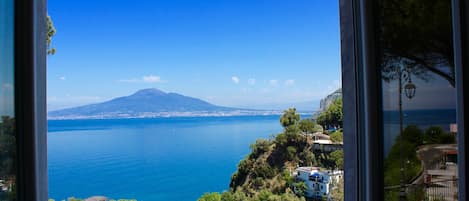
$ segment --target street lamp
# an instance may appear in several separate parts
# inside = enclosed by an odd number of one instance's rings
[[[408,99],[412,99],[415,95],[416,91],[416,87],[415,84],[413,84],[410,78],[410,74],[409,76],[409,80],[408,82],[404,87],[406,96]]]
[[[402,100],[402,91],[404,87],[404,89],[406,97],[410,100],[411,99],[415,96],[416,90],[416,86],[412,82],[409,70],[401,63],[401,64],[397,70],[398,72],[399,97],[398,95],[399,101],[399,117],[400,135],[399,139],[400,147],[400,184],[399,201],[406,201],[406,196],[404,180],[404,172],[403,149],[403,123]],[[402,84],[403,78],[407,82],[403,88]]]

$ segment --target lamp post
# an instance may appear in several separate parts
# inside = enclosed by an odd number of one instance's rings
[[[399,139],[400,147],[400,185],[399,200],[402,201],[406,201],[406,196],[404,180],[404,170],[403,147],[403,121],[402,100],[402,93],[403,87],[402,85],[403,77],[407,83],[404,87],[405,94],[408,99],[412,99],[415,95],[416,91],[416,86],[412,82],[411,78],[410,73],[406,67],[403,67],[402,62],[401,64],[397,70],[398,70],[398,74],[399,96],[398,95],[399,101],[399,117],[400,135]]]

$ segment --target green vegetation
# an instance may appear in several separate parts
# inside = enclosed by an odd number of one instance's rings
[[[337,151],[328,154],[322,151],[313,151],[313,142],[310,136],[303,133],[319,132],[322,128],[309,119],[300,120],[300,115],[296,113],[296,109],[292,108],[284,111],[279,123],[283,126],[284,130],[271,139],[258,139],[255,143],[250,146],[251,152],[247,157],[239,162],[237,171],[231,176],[230,190],[221,194],[215,193],[206,193],[199,198],[200,201],[213,200],[230,201],[245,200],[260,201],[291,200],[293,201],[305,199],[301,192],[305,192],[307,186],[302,182],[295,182],[295,178],[290,174],[299,166],[315,166],[330,169],[343,168],[343,151]],[[342,137],[342,131],[338,131],[334,134],[338,140]],[[297,196],[292,192],[294,187],[299,192]],[[342,189],[336,189],[336,191],[341,191],[343,195]]]
[[[303,181],[300,181],[292,183],[293,190],[294,188],[295,190],[295,191],[298,195],[303,196],[305,195],[307,189],[307,185]]]
[[[285,110],[283,115],[281,116],[280,121],[281,125],[285,128],[294,125],[298,124],[297,123],[300,119],[300,115],[296,113],[296,108],[290,108],[287,110]]]
[[[46,21],[48,30],[47,33],[46,43],[47,45],[47,54],[48,54],[52,55],[56,53],[56,49],[51,47],[52,39],[52,37],[56,34],[56,30],[54,26],[53,22],[50,16],[47,16]]]
[[[200,197],[197,201],[220,201],[221,199],[221,195],[218,193],[206,193]]]
[[[223,192],[221,195],[217,192],[213,193],[206,193],[201,197],[197,200],[200,201],[305,201],[305,198],[300,198],[291,192],[278,195],[266,190],[261,190],[258,194],[254,196],[250,196],[246,195],[246,193],[240,191],[230,192],[232,191],[227,192]]]
[[[444,131],[441,127],[433,126],[431,127],[430,127],[425,131],[425,135],[423,136],[423,140],[424,144],[449,144],[456,143],[455,135],[454,135],[450,133],[445,133]]]
[[[330,195],[331,195],[332,200],[337,201],[344,201],[344,187],[343,178],[341,178],[339,182],[334,182],[336,181],[332,180],[333,182],[331,193]]]
[[[401,177],[401,163],[404,165],[403,176],[404,183],[409,183],[421,173],[422,169],[421,162],[417,155],[417,150],[419,146],[429,144],[444,144],[455,143],[455,139],[454,135],[444,132],[442,128],[438,127],[430,127],[424,132],[415,125],[410,125],[405,128],[402,133],[396,139],[396,143],[392,146],[390,151],[384,162],[384,180],[385,186],[399,185]],[[398,200],[398,192],[387,191],[385,195],[387,199],[385,200]]]
[[[330,139],[331,141],[336,143],[343,142],[343,132],[340,128],[340,130],[338,130],[334,132],[331,134],[330,135],[331,138]]]
[[[317,123],[321,125],[326,128],[333,126],[334,127],[342,127],[343,121],[342,102],[342,98],[337,98],[339,99],[334,100],[330,106],[324,111],[319,114],[316,119]]]
[[[343,169],[344,159],[344,155],[343,150],[338,150],[331,152],[329,155],[330,160],[333,161],[334,161],[334,165],[336,169]]]
[[[302,119],[304,120],[300,120],[298,124],[299,129],[304,133],[314,133],[320,131],[322,131],[322,127],[318,126],[313,120],[309,119]]]
[[[4,180],[4,185],[9,186],[11,185],[11,189],[4,193],[0,193],[0,200],[16,200],[15,182],[16,166],[16,134],[15,119],[8,116],[2,116],[0,123],[0,180]]]

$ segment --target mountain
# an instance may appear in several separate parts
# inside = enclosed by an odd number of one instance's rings
[[[321,99],[320,104],[320,111],[324,111],[328,108],[330,104],[337,99],[342,98],[342,88],[338,89],[323,99]]]
[[[49,112],[47,117],[50,119],[64,119],[87,118],[119,118],[142,117],[173,116],[225,116],[240,113],[244,114],[249,113],[260,112],[258,111],[218,106],[196,98],[190,97],[175,93],[167,93],[157,89],[151,88],[153,89],[143,89],[129,96],[120,97],[106,102],[77,107]]]

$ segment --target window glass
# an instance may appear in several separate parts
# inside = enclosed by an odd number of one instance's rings
[[[384,200],[457,200],[458,189],[457,182],[458,177],[457,166],[456,92],[455,87],[452,37],[451,0],[379,0],[378,5],[379,21],[377,29],[378,53],[380,64],[382,83],[382,115],[383,125],[382,130],[384,166]]]
[[[15,186],[16,176],[16,145],[15,130],[14,107],[14,69],[13,62],[13,0],[4,0],[0,2],[0,200],[16,200]]]
[[[337,0],[324,2],[301,0],[293,3],[289,0],[267,1],[263,0],[209,1],[187,0],[121,0],[117,1],[73,0],[48,0],[49,27],[53,35],[48,47],[58,49],[49,53],[47,86],[48,106],[48,193],[50,199],[63,200],[86,199],[102,195],[110,200],[128,199],[157,201],[168,200],[184,201],[199,200],[297,200],[314,199],[343,200],[343,163],[342,95],[340,76],[340,38]],[[330,178],[337,178],[333,183]]]

